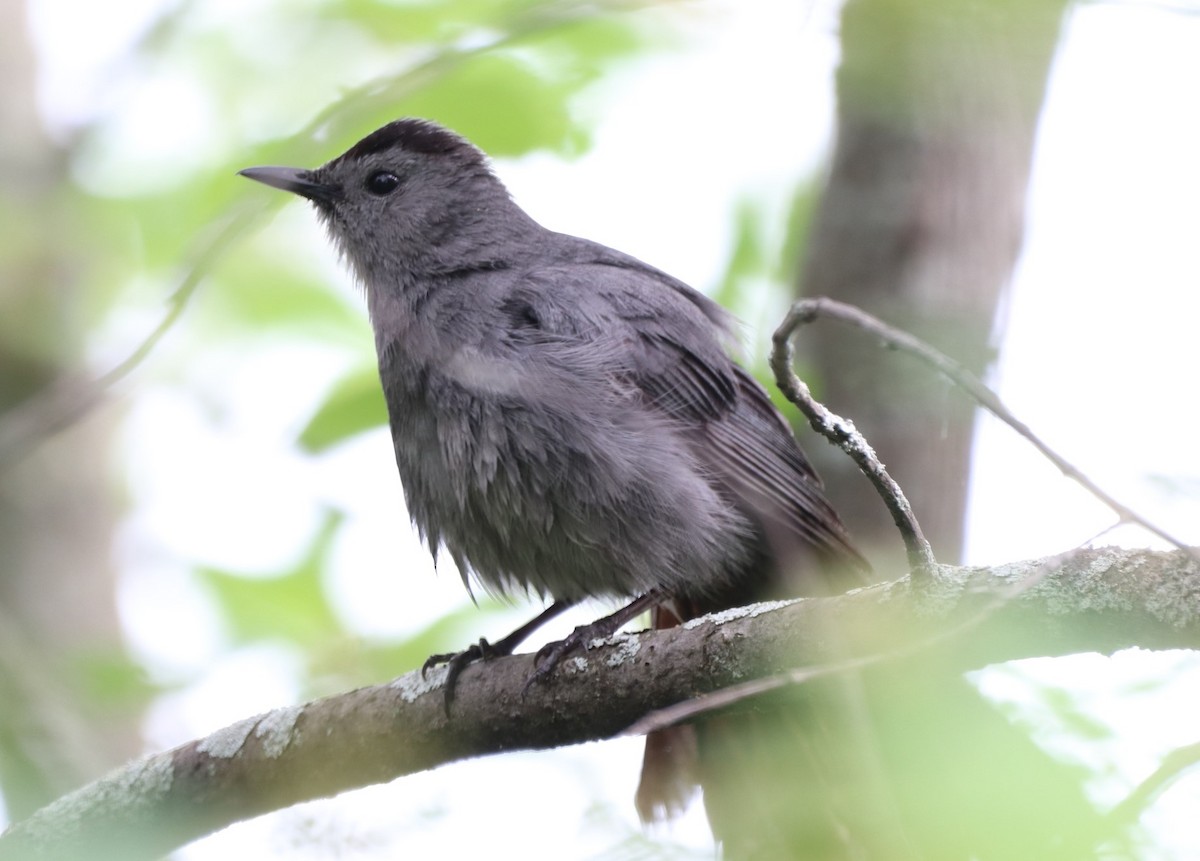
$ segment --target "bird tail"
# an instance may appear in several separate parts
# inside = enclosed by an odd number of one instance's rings
[[[680,815],[687,807],[699,788],[699,756],[696,729],[690,725],[678,725],[648,733],[646,738],[640,782],[635,795],[635,805],[642,823],[661,821]],[[660,605],[651,610],[651,621],[653,629],[664,629],[678,626],[682,621],[672,607]]]

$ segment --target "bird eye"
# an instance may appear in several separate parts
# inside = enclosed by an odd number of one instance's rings
[[[379,196],[385,196],[395,190],[400,184],[400,179],[396,174],[389,171],[378,171],[371,174],[367,179],[365,183],[366,190],[372,194]]]

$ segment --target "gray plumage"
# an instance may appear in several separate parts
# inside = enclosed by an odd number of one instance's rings
[[[633,597],[659,592],[668,602],[656,625],[775,596],[826,592],[853,582],[864,567],[787,425],[760,386],[725,352],[731,321],[714,302],[658,269],[602,245],[542,228],[513,202],[479,150],[457,135],[426,121],[406,119],[386,125],[319,169],[253,168],[243,174],[312,199],[335,242],[365,288],[399,470],[411,517],[435,554],[444,546],[466,576],[495,592],[533,591],[564,605],[592,596]],[[683,791],[669,779],[648,782],[644,809],[675,806]]]
[[[540,227],[513,202],[479,150],[455,134],[425,121],[404,119],[384,127],[288,188],[312,198],[330,234],[366,290],[401,479],[412,519],[434,552],[443,545],[462,570],[491,591],[528,590],[570,602],[589,596],[634,596],[655,587],[703,606],[720,604],[722,594],[760,592],[750,583],[783,551],[805,547],[853,566],[857,558],[789,429],[762,390],[725,352],[730,320],[715,303],[672,277],[625,254]]]

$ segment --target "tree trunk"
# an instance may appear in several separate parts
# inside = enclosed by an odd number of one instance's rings
[[[935,344],[982,376],[993,358],[1002,323],[1002,301],[1022,242],[1024,205],[1036,123],[1064,9],[1063,0],[849,0],[842,17],[842,61],[837,75],[838,127],[830,175],[814,221],[799,288],[805,296],[828,296],[856,305]],[[947,384],[842,327],[822,324],[805,333],[796,347],[815,394],[837,413],[856,422],[906,493],[940,561],[960,561],[975,408]],[[887,514],[851,463],[830,447],[810,446],[831,497],[861,548],[884,573],[903,569],[904,555]]]
[[[137,752],[137,734],[130,720],[102,707],[91,670],[122,655],[109,552],[115,516],[106,458],[112,418],[96,413],[62,434],[41,440],[34,451],[0,465],[0,787],[9,815],[18,818]],[[34,58],[28,41],[23,0],[3,0],[0,11],[0,128],[0,183],[5,191],[0,208],[6,242],[0,248],[0,423],[58,379],[81,355],[84,331],[80,312],[88,268],[70,201],[65,154],[44,137],[34,103]]]

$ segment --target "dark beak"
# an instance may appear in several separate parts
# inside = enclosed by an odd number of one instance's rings
[[[313,182],[311,171],[287,167],[264,166],[249,168],[239,171],[239,175],[244,176],[272,187],[297,194],[317,203],[332,203],[340,194],[336,187]]]

